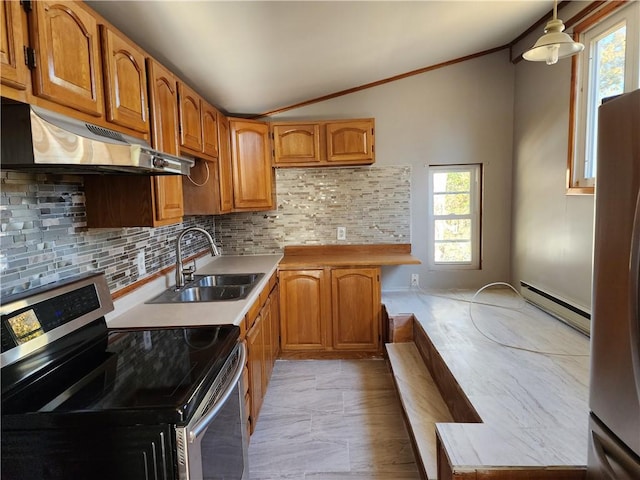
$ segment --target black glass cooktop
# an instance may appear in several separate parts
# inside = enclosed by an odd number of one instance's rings
[[[80,421],[84,417],[102,415],[118,423],[181,423],[188,419],[236,344],[239,336],[239,327],[226,326],[141,330],[107,330],[93,325],[85,328],[85,334],[81,341],[73,345],[64,345],[55,352],[41,352],[29,360],[2,370],[2,414],[4,427],[14,424],[24,427],[26,422],[53,422]]]

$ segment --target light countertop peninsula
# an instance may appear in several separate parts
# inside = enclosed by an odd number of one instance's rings
[[[382,299],[390,315],[413,313],[468,399],[482,419],[482,423],[437,423],[436,430],[454,472],[469,472],[486,468],[584,468],[587,462],[588,414],[589,338],[510,293],[502,299],[500,292],[479,296],[473,304],[469,302],[475,292],[429,292],[413,290],[398,292],[383,292]],[[497,303],[503,307],[484,305],[478,302]]]
[[[115,301],[115,310],[106,316],[108,328],[151,328],[199,326],[230,324],[238,325],[276,270],[282,254],[273,255],[259,255],[204,257],[198,264],[196,274],[253,273],[265,273],[262,278],[245,299],[211,302],[173,303],[169,304],[145,304],[145,302],[153,298],[175,283],[173,272],[150,283]]]

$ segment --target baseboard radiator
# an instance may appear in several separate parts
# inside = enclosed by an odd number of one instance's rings
[[[589,336],[590,330],[590,325],[591,313],[567,300],[554,295],[528,283],[520,281],[521,295],[529,302],[562,321],[585,334]]]

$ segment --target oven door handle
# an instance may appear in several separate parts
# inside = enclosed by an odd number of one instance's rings
[[[236,370],[233,375],[232,379],[224,393],[220,397],[216,403],[194,426],[190,431],[188,437],[191,444],[205,431],[224,405],[232,393],[236,385],[240,380],[246,360],[246,348],[243,343],[239,343],[240,359],[237,364]]]

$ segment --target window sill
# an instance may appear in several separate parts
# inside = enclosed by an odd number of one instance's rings
[[[572,196],[575,195],[594,195],[595,191],[595,187],[568,187],[566,191],[566,195]]]

